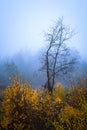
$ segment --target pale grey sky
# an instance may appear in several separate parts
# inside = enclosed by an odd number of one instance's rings
[[[87,0],[0,0],[0,56],[5,56],[12,55],[20,51],[20,50],[24,50],[25,51],[26,49],[33,53],[38,51],[44,43],[44,32],[45,30],[45,33],[52,24],[54,20],[55,22],[58,18],[63,16],[64,18],[64,22],[69,25],[76,30],[77,34],[72,40],[71,44],[74,47],[79,51],[82,56],[86,58],[87,56],[87,50],[86,52],[87,46],[87,38],[86,34],[87,28]]]

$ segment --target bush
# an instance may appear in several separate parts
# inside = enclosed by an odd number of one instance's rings
[[[72,88],[64,88],[62,84],[57,84],[52,94],[44,90],[41,90],[37,91],[30,87],[27,81],[24,83],[22,82],[16,78],[13,81],[12,85],[7,87],[4,91],[3,93],[1,105],[0,110],[0,129],[3,130],[72,130],[86,130],[87,128],[86,123],[87,125],[87,89],[86,87],[76,86]]]
[[[37,101],[38,99],[37,92],[30,87],[26,81],[26,83],[22,83],[19,81],[15,79],[14,80],[12,86],[9,87],[9,85],[6,89],[3,94],[2,110],[3,114],[3,118],[1,122],[3,128],[11,130],[14,129],[14,130],[16,129],[20,130],[24,129],[28,129],[30,126],[30,122],[33,111],[36,107]]]
[[[80,111],[70,106],[66,106],[62,112],[61,111],[60,118],[60,124],[64,130],[85,130],[83,123],[82,115],[81,115]]]

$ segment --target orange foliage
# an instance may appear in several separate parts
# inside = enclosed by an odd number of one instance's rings
[[[64,88],[62,84],[57,84],[52,94],[51,94],[44,90],[37,91],[30,87],[28,83],[29,82],[26,82],[24,83],[19,80],[15,78],[13,81],[12,85],[7,87],[5,91],[4,89],[3,96],[0,111],[0,129],[3,130],[49,130],[86,130],[87,128],[86,123],[87,125],[87,89],[86,87],[82,87],[76,86],[72,88],[64,89]]]

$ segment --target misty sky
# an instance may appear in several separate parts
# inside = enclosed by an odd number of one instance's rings
[[[74,28],[77,33],[72,40],[71,44],[74,47],[79,51],[82,56],[86,58],[87,54],[87,38],[86,34],[87,30],[87,0],[0,0],[0,57],[5,56],[13,55],[13,54],[17,53],[21,50],[26,51],[26,49],[33,53],[37,52],[44,44],[44,31],[47,32],[49,28],[58,18],[63,16],[65,24],[67,24]]]

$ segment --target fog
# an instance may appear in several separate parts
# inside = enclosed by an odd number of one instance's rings
[[[1,59],[0,60],[0,85],[3,89],[4,88],[10,84],[11,82],[10,78],[12,77],[19,76],[19,78],[20,78],[24,81],[28,81],[31,87],[32,86],[34,88],[40,88],[44,85],[46,81],[46,76],[44,72],[43,74],[41,70],[40,72],[41,64],[41,59],[40,61],[41,56],[41,52],[39,51],[38,53],[34,54],[30,54],[29,51],[23,52],[25,51],[20,51],[20,52],[15,54],[14,56],[10,57],[5,57]],[[61,79],[59,76],[56,80],[56,82],[60,82],[64,83],[65,86],[66,83],[70,85],[73,79],[73,84],[75,79],[75,83],[78,79],[78,81],[83,78],[87,77],[87,64],[86,60],[82,60],[80,56],[80,58],[78,64],[76,66],[78,67],[76,67],[74,72],[67,76],[67,74],[66,77],[67,77],[66,80],[63,78]]]
[[[26,52],[20,51],[20,52],[11,57],[5,57],[1,59],[0,60],[0,86],[5,86],[5,88],[7,84],[8,86],[10,82],[9,78],[17,76],[19,76],[19,78],[20,78],[24,81],[28,81],[31,86],[34,87],[38,88],[41,87],[42,83],[43,85],[44,77],[42,79],[40,75],[42,74],[41,73],[39,70],[40,70],[40,64],[39,55],[37,53],[33,55],[28,52]]]
[[[44,32],[47,32],[49,28],[49,27],[53,26],[55,21],[60,17],[64,17],[64,23],[71,26],[71,28],[75,29],[76,34],[72,40],[71,45],[77,49],[83,58],[87,56],[86,50],[87,46],[87,39],[86,34],[87,24],[87,13],[86,15],[87,9],[87,1],[85,0],[81,1],[77,0],[69,0],[65,1],[65,0],[60,1],[56,0],[52,1],[48,0],[41,1],[41,0],[34,1],[36,0],[31,1],[25,0],[27,1],[19,0],[20,1],[15,0],[11,1],[12,0],[2,0],[4,1],[0,1],[0,57],[9,56],[11,56],[17,53],[22,50],[22,51],[26,51],[27,49],[31,52],[29,53],[34,53],[38,52],[43,45],[44,43]]]
[[[48,0],[39,0],[35,1],[35,0],[30,1],[26,0],[26,1],[21,0],[17,1],[18,0],[13,1],[9,0],[2,0],[4,1],[0,1],[0,82],[1,86],[5,86],[10,83],[9,78],[11,76],[19,75],[23,77],[24,80],[28,80],[30,84],[34,87],[41,87],[44,83],[46,79],[46,77],[43,72],[42,74],[39,70],[41,66],[40,61],[40,57],[45,46],[46,41],[45,40],[44,33],[48,31],[50,26],[51,27],[52,27],[57,19],[61,17],[65,18],[64,19],[64,23],[67,25],[70,25],[71,28],[75,30],[75,36],[71,39],[70,44],[70,48],[75,49],[76,49],[79,54],[81,58],[80,59],[79,68],[80,68],[79,73],[81,72],[85,72],[86,73],[82,75],[86,75],[87,61],[87,50],[86,52],[87,46],[87,39],[86,35],[87,23],[87,1],[85,0],[81,1],[77,0],[69,0],[65,1],[65,0],[60,1],[56,0],[52,1]],[[14,69],[15,67],[15,71],[13,71]]]

